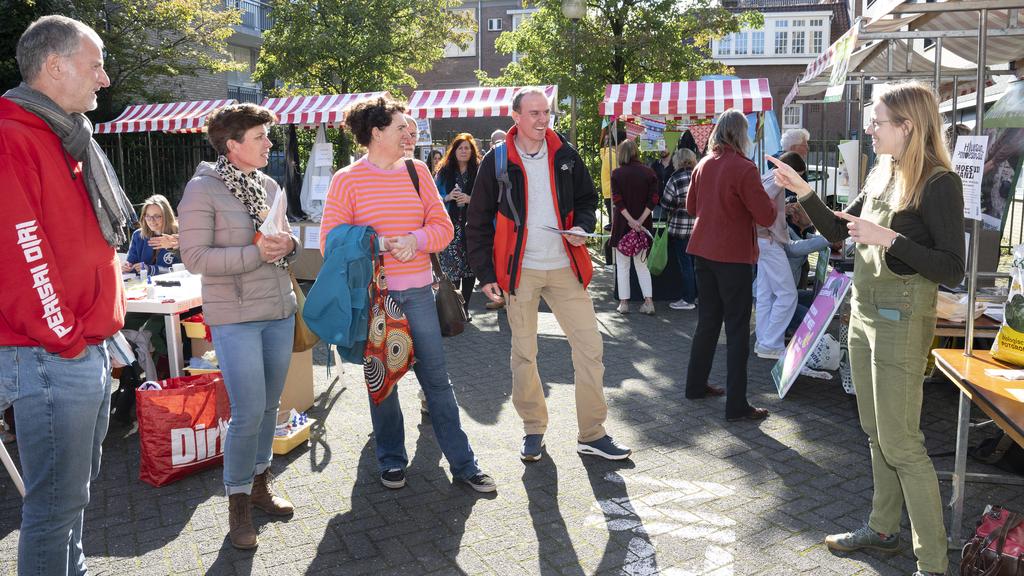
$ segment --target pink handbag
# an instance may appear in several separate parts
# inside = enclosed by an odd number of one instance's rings
[[[650,249],[652,242],[650,237],[645,231],[641,232],[636,230],[631,230],[618,241],[617,250],[626,256],[632,257]]]

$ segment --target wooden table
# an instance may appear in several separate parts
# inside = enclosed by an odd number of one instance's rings
[[[977,404],[997,425],[1020,445],[1024,447],[1024,401],[1012,391],[1024,394],[1024,381],[1013,381],[986,376],[984,370],[991,368],[1014,368],[992,358],[989,351],[976,351],[968,358],[961,349],[937,349],[932,351],[936,361],[936,367],[959,387],[960,393],[957,427],[955,465],[952,475],[953,493],[950,503],[952,510],[949,532],[950,549],[961,547],[960,535],[963,513],[966,480],[995,481],[1017,484],[1023,482],[1019,478],[999,475],[974,475],[969,479],[966,469],[971,402]]]

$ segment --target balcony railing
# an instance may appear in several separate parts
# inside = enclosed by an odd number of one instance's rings
[[[241,26],[247,28],[255,30],[261,33],[270,29],[273,24],[273,19],[271,15],[271,6],[264,2],[256,0],[224,0],[226,7],[233,9],[237,9],[241,11]]]
[[[261,104],[264,96],[261,89],[257,88],[233,85],[228,85],[227,92],[227,97],[235,99],[241,103],[248,103]]]
[[[845,0],[834,0],[823,2],[819,0],[721,0],[722,7],[729,9],[759,9],[782,8],[788,8],[800,6],[830,6],[834,4],[842,4]]]

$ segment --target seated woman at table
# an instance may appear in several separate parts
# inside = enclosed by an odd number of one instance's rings
[[[771,157],[777,183],[795,192],[817,229],[831,241],[850,237],[856,244],[849,333],[849,356],[861,425],[868,437],[874,488],[871,512],[866,524],[853,532],[829,535],[824,540],[830,549],[846,552],[860,549],[899,550],[902,509],[906,503],[917,566],[916,576],[945,574],[948,562],[942,503],[936,473],[926,449],[920,426],[923,395],[923,376],[936,324],[937,285],[957,285],[965,270],[965,247],[963,239],[963,193],[961,179],[952,170],[950,156],[944,142],[936,95],[930,87],[917,81],[875,88],[873,114],[865,128],[878,159],[859,196],[842,212],[831,212],[792,168]]]
[[[182,262],[178,251],[178,223],[170,204],[164,196],[158,194],[151,196],[145,200],[140,210],[139,229],[135,230],[132,236],[126,261],[122,266],[123,272],[138,271],[144,265],[161,269],[170,269],[174,264]]]
[[[259,170],[267,165],[272,143],[267,134],[276,117],[269,109],[251,104],[224,106],[207,117],[207,137],[218,155],[216,162],[202,162],[186,187],[180,205],[182,259],[191,272],[201,274],[204,321],[209,325],[230,403],[231,416],[224,445],[223,479],[229,502],[229,540],[236,549],[251,549],[257,547],[257,534],[252,521],[252,506],[274,516],[291,515],[293,504],[274,494],[270,487],[272,448],[280,400],[292,355],[296,301],[288,269],[297,252],[298,240],[288,232],[255,236],[277,194],[283,193],[274,180]]]

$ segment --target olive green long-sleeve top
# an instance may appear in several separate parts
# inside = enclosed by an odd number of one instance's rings
[[[949,286],[958,285],[963,278],[965,269],[965,253],[962,181],[954,172],[942,172],[931,177],[925,185],[923,198],[919,209],[898,210],[894,215],[889,227],[898,234],[892,246],[885,251],[886,264],[893,273],[901,275],[918,274],[934,282]],[[846,239],[849,235],[846,221],[839,218],[813,193],[800,199],[801,204],[820,233],[832,242]],[[846,208],[846,213],[859,217],[866,195],[862,193]]]

